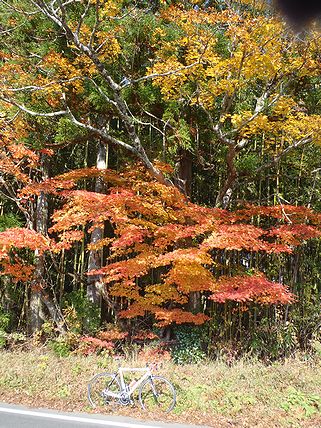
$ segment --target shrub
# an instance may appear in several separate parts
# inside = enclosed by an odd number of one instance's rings
[[[206,353],[203,351],[205,327],[203,326],[185,326],[177,326],[175,330],[175,335],[177,340],[177,344],[172,350],[172,358],[175,363],[180,364],[193,364],[198,363],[202,361],[206,358]]]

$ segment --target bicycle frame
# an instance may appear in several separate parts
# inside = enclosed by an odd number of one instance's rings
[[[165,378],[154,374],[152,370],[158,367],[154,364],[143,368],[125,368],[119,367],[117,371],[110,373],[105,372],[95,375],[88,384],[87,393],[88,399],[93,408],[107,404],[134,405],[133,395],[137,389],[139,402],[143,410],[148,410],[155,409],[164,413],[167,413],[172,410],[176,402],[176,394],[174,386]],[[138,372],[138,374],[131,375],[129,374]]]
[[[115,377],[118,376],[120,381],[121,390],[120,394],[113,393],[111,392],[107,392],[108,395],[114,398],[120,398],[122,393],[126,392],[130,397],[136,389],[148,378],[152,375],[151,371],[149,367],[143,368],[121,368],[121,366],[115,374]],[[126,372],[143,372],[144,374],[128,388],[128,386],[125,381],[124,378],[124,373]]]

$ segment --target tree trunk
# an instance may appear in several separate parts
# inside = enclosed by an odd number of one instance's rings
[[[44,275],[45,271],[44,260],[44,256],[40,254],[38,250],[35,250],[35,269],[31,285],[29,305],[29,332],[33,333],[40,329],[45,317],[43,311],[43,306],[41,296],[41,290],[44,286]],[[37,200],[35,214],[34,229],[46,237],[47,231],[48,209],[46,196],[42,191]],[[43,174],[43,179],[47,178],[46,171]]]
[[[58,303],[55,298],[53,298],[47,293],[45,289],[41,288],[41,300],[45,305],[48,311],[58,330],[61,334],[65,334],[67,331],[67,329],[64,318]]]
[[[184,149],[180,149],[179,170],[179,177],[182,183],[184,183],[184,192],[187,196],[191,196],[192,184],[192,167],[193,161],[191,152],[188,151]]]
[[[184,184],[184,193],[190,197],[192,192],[192,167],[193,163],[192,154],[190,151],[183,149],[180,150],[179,169],[179,176],[180,182]],[[202,308],[201,298],[201,294],[198,290],[189,294],[188,303],[188,310],[194,313],[201,312]]]
[[[102,305],[101,304],[101,294],[100,289],[101,275],[88,275],[87,290],[87,297],[89,301],[98,306]],[[88,267],[88,271],[90,271],[101,268],[103,263],[103,252],[102,248],[97,250],[92,250],[89,252]],[[102,170],[107,168],[106,151],[106,145],[99,142],[98,147],[97,160],[96,164],[97,168]],[[95,244],[104,237],[104,232],[103,228],[96,227],[91,234],[91,244]],[[97,177],[95,185],[95,192],[100,193],[104,193],[104,184],[103,180],[99,177]]]
[[[35,250],[35,269],[31,285],[29,304],[29,332],[33,333],[40,329],[45,319],[44,309],[44,305],[46,306],[52,319],[55,323],[60,333],[64,333],[67,331],[64,319],[59,306],[55,299],[52,299],[46,291],[45,272],[45,258],[43,254],[40,254],[38,250]],[[46,237],[47,234],[48,214],[48,208],[47,197],[42,191],[37,200],[35,213],[34,230]],[[45,180],[48,176],[48,175],[45,163],[45,156],[42,159],[42,179]]]

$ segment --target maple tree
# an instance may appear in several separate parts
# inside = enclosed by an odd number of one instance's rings
[[[70,250],[75,242],[83,239],[84,229],[92,230],[108,221],[113,225],[113,237],[104,238],[88,244],[88,249],[109,248],[108,264],[100,269],[89,272],[88,275],[101,275],[101,295],[117,297],[119,301],[118,311],[121,317],[133,318],[143,316],[148,312],[154,314],[158,326],[186,323],[202,324],[210,318],[204,313],[190,313],[186,307],[189,294],[196,291],[204,293],[210,301],[224,302],[228,300],[245,303],[256,302],[260,304],[292,303],[295,298],[285,285],[267,280],[262,273],[244,270],[243,276],[221,277],[212,256],[217,250],[276,253],[291,253],[295,247],[307,239],[320,237],[320,216],[308,208],[289,206],[259,207],[250,206],[233,212],[216,208],[201,207],[186,200],[176,188],[166,186],[151,179],[142,171],[130,172],[117,176],[114,171],[91,168],[67,173],[36,185],[29,185],[21,191],[27,198],[38,192],[58,192],[67,202],[53,214],[53,224],[49,232],[57,235],[58,239],[50,244],[51,251]],[[71,183],[99,173],[111,186],[106,194],[83,190],[71,189]],[[264,229],[252,224],[253,215],[275,220]],[[15,245],[9,241],[8,246]]]

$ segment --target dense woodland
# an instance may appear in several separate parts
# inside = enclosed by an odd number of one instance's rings
[[[33,334],[57,349],[116,352],[130,344],[161,343],[172,348],[178,362],[208,356],[249,354],[274,360],[310,348],[320,333],[321,257],[320,237],[321,233],[320,175],[321,169],[321,37],[316,26],[296,34],[278,17],[269,2],[254,0],[227,1],[27,0],[0,0],[0,130],[0,199],[1,206],[0,229],[0,346],[7,347]]]

